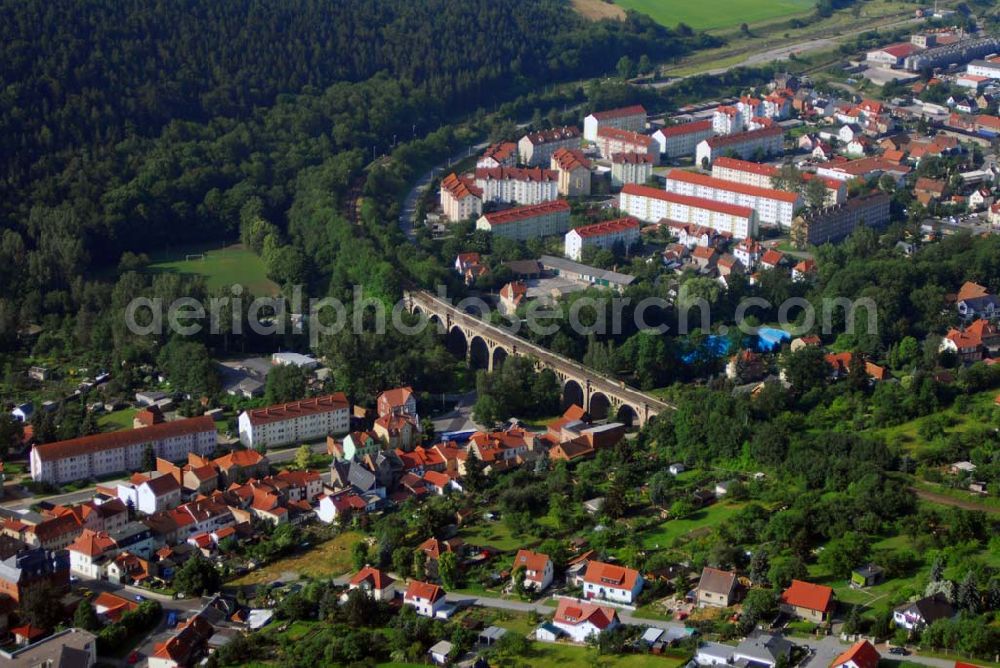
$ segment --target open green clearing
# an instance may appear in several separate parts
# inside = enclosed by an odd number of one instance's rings
[[[597,650],[589,647],[577,646],[561,643],[552,643],[532,642],[532,655],[526,658],[529,665],[538,668],[572,666],[585,666],[598,664],[607,668],[675,668],[684,664],[687,659],[679,656],[644,654],[598,655]]]
[[[284,579],[287,572],[318,579],[340,576],[352,570],[351,550],[354,544],[364,537],[358,532],[347,531],[328,541],[319,544],[304,552],[279,559],[230,583],[234,586],[265,584]]]
[[[180,248],[153,258],[147,270],[154,273],[174,273],[192,276],[199,275],[204,277],[208,288],[212,292],[238,284],[256,295],[273,295],[278,293],[278,286],[267,277],[263,260],[240,243],[222,248],[201,246]],[[187,258],[202,253],[203,258]]]
[[[752,23],[810,11],[815,5],[814,0],[768,0],[764,3],[760,0],[720,0],[714,3],[697,3],[690,0],[615,0],[617,5],[646,14],[662,25],[672,27],[680,23],[684,23],[696,29],[710,29],[737,26],[742,23]]]
[[[741,508],[743,504],[718,503],[697,511],[683,518],[667,520],[654,531],[645,532],[642,536],[643,547],[647,549],[663,549],[671,547],[677,539],[684,537],[693,537],[699,534],[707,534],[724,521],[732,516]]]
[[[98,419],[98,425],[105,431],[113,431],[125,429],[132,429],[133,425],[133,419],[138,411],[136,408],[127,408],[101,415]]]
[[[962,413],[954,405],[930,415],[914,419],[895,426],[876,430],[875,434],[884,438],[887,444],[897,445],[914,454],[925,452],[933,446],[920,433],[920,424],[932,420],[940,420],[942,415],[946,421],[945,433],[960,433],[976,427],[984,427],[984,421],[979,413],[992,407],[998,392],[994,388],[969,396],[967,407]]]

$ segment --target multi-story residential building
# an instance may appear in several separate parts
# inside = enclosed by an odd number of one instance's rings
[[[763,155],[780,154],[783,150],[783,129],[779,126],[744,132],[739,132],[729,135],[712,137],[704,140],[697,145],[695,159],[698,165],[706,166],[719,157],[731,152],[743,158],[747,158],[760,151]]]
[[[713,161],[711,174],[713,178],[719,179],[761,188],[774,188],[773,179],[779,175],[780,170],[775,166],[722,156]],[[845,182],[827,177],[820,177],[811,173],[801,172],[802,180],[807,183],[815,178],[820,178],[827,190],[826,205],[833,205],[845,201],[847,197],[847,190]]]
[[[570,205],[562,199],[539,204],[517,207],[501,211],[486,213],[477,220],[476,229],[484,230],[497,235],[518,240],[523,240],[565,233],[569,226]]]
[[[639,240],[640,232],[640,225],[638,219],[628,217],[579,227],[571,230],[565,235],[564,244],[564,256],[579,262],[582,258],[582,251],[584,246],[598,246],[602,248],[610,248],[617,243],[621,243],[624,249],[628,249]]]
[[[599,129],[610,127],[635,132],[640,132],[644,130],[646,125],[646,110],[640,105],[633,106],[593,113],[584,118],[584,139],[593,142],[597,141]]]
[[[563,127],[540,131],[527,134],[519,140],[517,147],[522,163],[530,167],[546,165],[558,149],[578,149],[581,143],[580,130],[574,126],[565,126]]]
[[[559,148],[552,155],[550,159],[550,167],[558,173],[558,182],[557,189],[559,194],[566,197],[586,196],[590,194],[591,186],[591,161],[578,149],[566,148]]]
[[[383,417],[390,415],[407,415],[413,417],[415,422],[419,424],[419,416],[417,411],[416,396],[411,386],[403,386],[384,391],[377,396],[376,405],[378,416]]]
[[[589,561],[583,580],[583,596],[588,599],[604,599],[620,603],[630,604],[635,602],[644,584],[643,578],[638,571],[617,565],[595,561]]]
[[[514,203],[522,205],[532,205],[554,200],[558,197],[558,173],[552,170],[537,168],[511,168],[479,169],[475,170],[475,185],[481,190],[483,202],[497,202]]]
[[[660,145],[660,151],[664,158],[671,159],[694,154],[698,144],[705,139],[714,136],[713,120],[707,119],[702,121],[698,121],[665,127],[654,132],[652,136]]]
[[[440,203],[444,217],[453,222],[462,221],[482,214],[482,190],[476,186],[474,180],[465,176],[458,176],[453,172],[442,180],[440,192]]]
[[[146,451],[151,448],[156,457],[169,460],[180,460],[187,457],[188,452],[206,454],[213,451],[217,442],[217,430],[211,417],[203,416],[155,424],[145,428],[104,433],[41,445],[33,446],[30,457],[33,480],[58,484],[108,475],[141,470]]]
[[[763,224],[777,225],[784,228],[789,228],[796,210],[802,206],[802,198],[797,193],[758,187],[736,182],[722,180],[703,174],[678,169],[674,169],[667,173],[665,190],[669,192],[749,207],[756,212],[758,221]]]
[[[70,560],[67,550],[47,550],[43,548],[24,548],[0,561],[0,603],[6,596],[17,606],[32,588],[46,582],[51,584],[59,591],[65,590],[69,583]]]
[[[803,248],[807,245],[819,245],[824,243],[840,241],[853,232],[856,227],[863,224],[868,227],[879,228],[889,223],[890,199],[888,193],[876,192],[864,196],[852,198],[839,205],[804,212],[794,220],[791,229],[791,239],[798,247]]]
[[[476,168],[516,167],[517,162],[518,152],[518,144],[511,142],[501,142],[488,146],[484,154],[477,159]]]
[[[444,590],[433,584],[412,579],[404,595],[404,604],[414,607],[418,615],[434,618],[446,603]]]
[[[653,174],[654,156],[648,153],[624,152],[626,153],[614,153],[611,157],[611,180],[613,186],[620,187],[628,183],[639,184],[645,184]]]
[[[329,434],[342,434],[348,432],[350,424],[349,402],[343,392],[334,394],[244,411],[238,419],[240,440],[247,448],[264,447],[274,447],[325,438]]]
[[[746,95],[740,97],[740,99],[735,105],[742,115],[744,119],[749,119],[755,117],[764,115],[764,104],[761,99]]]
[[[610,160],[615,153],[635,153],[648,155],[653,158],[654,164],[658,162],[659,152],[659,143],[651,136],[616,128],[600,128],[596,142],[602,158]]]
[[[619,196],[619,209],[626,214],[647,222],[657,222],[663,219],[685,223],[692,223],[730,234],[735,238],[756,237],[758,233],[758,224],[756,214],[752,208],[668,192],[652,187],[628,184],[624,186]]]
[[[745,119],[740,109],[734,106],[723,105],[718,107],[713,113],[712,120],[712,127],[714,135],[728,135],[743,131],[745,126]]]

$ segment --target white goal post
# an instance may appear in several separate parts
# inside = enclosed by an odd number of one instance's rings
[[[197,253],[195,254],[188,254],[184,257],[186,261],[197,260],[205,260],[205,253]]]

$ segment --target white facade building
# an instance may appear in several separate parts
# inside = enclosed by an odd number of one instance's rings
[[[247,448],[266,447],[275,447],[324,438],[330,434],[343,434],[349,432],[350,422],[349,402],[343,392],[329,395],[245,411],[238,417],[240,440]]]
[[[756,214],[752,208],[667,192],[652,187],[636,185],[625,185],[619,196],[619,209],[626,214],[647,222],[657,222],[664,219],[710,227],[719,232],[729,233],[735,238],[756,237],[758,233],[758,226]]]
[[[697,146],[700,142],[715,135],[712,120],[707,120],[698,121],[662,128],[653,133],[652,137],[660,144],[660,150],[664,157],[670,159],[694,154]]]
[[[731,152],[742,158],[747,158],[759,151],[765,155],[778,154],[783,151],[783,140],[784,130],[779,126],[705,139],[697,145],[695,159],[697,164],[711,163],[715,158],[725,155]]]
[[[554,200],[558,197],[558,172],[549,169],[533,168],[498,168],[496,169],[477,169],[475,173],[475,185],[482,193],[482,202],[496,202],[515,203],[521,205],[532,205]]]
[[[611,180],[613,186],[620,187],[628,183],[643,184],[649,180],[653,173],[654,160],[652,154],[627,153],[616,153],[612,155]]]
[[[598,112],[588,115],[584,121],[584,139],[593,142],[597,140],[598,130],[603,127],[611,127],[636,132],[642,132],[646,125],[646,110],[640,105],[633,106]]]
[[[80,437],[75,439],[34,446],[30,456],[32,480],[57,484],[141,470],[147,450],[151,448],[157,458],[175,461],[186,459],[189,452],[206,455],[215,449],[217,442],[217,430],[211,417],[200,417],[159,423],[140,429],[118,431]]]
[[[790,228],[795,211],[803,205],[802,197],[796,193],[752,186],[720,179],[698,173],[675,169],[667,174],[665,189],[670,192],[748,207],[754,210],[760,223],[775,225],[785,228]]]
[[[581,261],[583,247],[589,245],[610,248],[618,242],[622,243],[626,250],[638,241],[640,236],[640,225],[638,220],[634,218],[623,218],[579,227],[569,231],[565,236],[564,243],[564,253],[566,257],[576,261]]]

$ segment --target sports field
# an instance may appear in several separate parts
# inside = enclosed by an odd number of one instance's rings
[[[682,22],[694,29],[732,28],[744,23],[750,24],[780,17],[808,12],[815,6],[815,0],[717,0],[713,2],[695,2],[691,0],[615,0],[615,3],[626,9],[632,9],[646,14],[664,26],[673,27]]]
[[[160,257],[155,257],[147,270],[154,272],[174,273],[203,276],[210,291],[214,292],[220,288],[228,288],[235,284],[239,284],[256,295],[273,295],[278,293],[278,286],[267,277],[263,260],[241,244],[237,244],[221,248],[191,247],[171,251]]]

